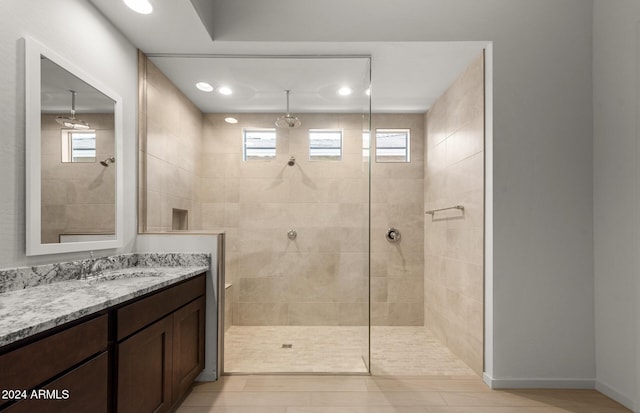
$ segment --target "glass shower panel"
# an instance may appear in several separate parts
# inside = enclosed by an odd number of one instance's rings
[[[293,58],[266,57],[216,58],[155,57],[151,60],[171,79],[184,79],[178,73],[191,72],[193,80],[176,86],[203,111],[200,206],[202,230],[224,229],[226,236],[226,266],[227,302],[224,353],[224,373],[369,373],[369,156],[363,135],[369,130],[370,59],[361,57]],[[231,87],[232,95],[202,93],[191,86],[196,80]]]
[[[369,71],[363,78],[363,88],[366,84],[365,95],[368,97],[363,101],[362,116],[362,165],[363,169],[366,173],[366,191],[361,198],[363,206],[365,210],[362,217],[368,230],[361,232],[366,239],[363,257],[365,261],[362,271],[362,283],[366,288],[360,292],[362,302],[366,303],[366,316],[361,325],[361,339],[360,337],[362,359],[367,368],[368,372],[371,372],[370,362],[371,358],[371,271],[370,269],[371,257],[371,164],[372,160],[371,155],[371,101],[370,97],[371,93],[371,81],[370,76],[371,70],[369,61],[368,67]]]

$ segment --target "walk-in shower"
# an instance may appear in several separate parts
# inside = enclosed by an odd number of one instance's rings
[[[226,234],[225,288],[227,305],[224,352],[224,373],[369,373],[369,146],[370,112],[370,59],[366,57],[200,57],[151,56],[147,69],[147,137],[174,136],[178,141],[146,142],[146,184],[147,228],[162,228],[165,204],[177,203],[173,208],[189,210],[190,228],[201,230],[223,230]],[[194,83],[179,86],[200,111],[176,108],[175,124],[170,110],[161,117],[153,114],[174,103],[166,99],[154,99],[163,88],[173,88],[160,71],[167,74],[191,72]],[[225,95],[202,91],[193,86],[198,82],[227,86],[233,93]],[[184,187],[163,187],[162,179],[181,181]],[[337,93],[346,83],[354,91],[349,97]],[[189,124],[200,120],[202,128]],[[339,356],[335,349],[348,350]],[[232,116],[237,123],[224,121]]]
[[[141,226],[144,231],[171,231],[171,210],[188,212],[190,231],[225,231],[224,313],[219,331],[224,344],[223,372],[227,374],[309,373],[471,375],[482,369],[483,104],[483,57],[469,57],[449,86],[440,89],[417,109],[394,98],[394,88],[375,87],[387,104],[372,115],[371,70],[369,57],[166,56],[161,54],[144,60],[145,95],[142,100],[147,116],[142,121],[146,138],[141,144]],[[201,91],[194,85],[199,82],[227,86],[231,94]],[[283,116],[283,90],[287,101]]]

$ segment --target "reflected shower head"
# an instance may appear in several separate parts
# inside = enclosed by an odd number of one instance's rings
[[[89,129],[90,125],[86,122],[76,118],[75,115],[75,109],[76,91],[70,90],[72,97],[72,103],[71,108],[70,115],[62,115],[56,117],[56,122],[63,126],[67,128],[76,129]]]
[[[115,163],[115,157],[113,156],[110,157],[105,159],[106,160],[100,161],[100,164],[105,167],[108,167],[110,163]]]

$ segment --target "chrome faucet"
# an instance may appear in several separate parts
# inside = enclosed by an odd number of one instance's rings
[[[89,256],[90,254],[90,258],[86,260],[82,260],[81,263],[81,272],[80,276],[82,280],[86,280],[88,275],[91,274],[94,269],[95,262],[94,253],[93,251],[90,251]]]

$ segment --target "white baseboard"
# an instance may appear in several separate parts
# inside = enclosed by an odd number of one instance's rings
[[[533,379],[529,378],[525,379],[520,378],[498,379],[492,377],[485,373],[484,372],[483,377],[484,382],[492,389],[516,389],[537,388],[560,389],[596,389],[596,383],[595,379]]]
[[[615,390],[611,387],[604,383],[600,381],[596,381],[596,385],[595,388],[600,392],[631,410],[635,412],[640,412],[640,406],[636,406],[634,400]]]
[[[598,391],[636,413],[640,413],[640,405],[637,406],[634,400],[600,381],[593,379],[513,379],[497,379],[492,377],[485,372],[483,375],[483,380],[491,389],[515,389],[538,388],[561,389],[594,389]]]

